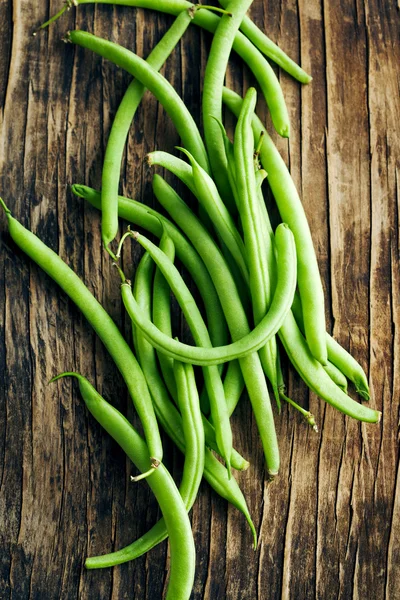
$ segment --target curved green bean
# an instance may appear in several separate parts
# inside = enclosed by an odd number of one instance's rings
[[[205,170],[209,171],[208,159],[202,139],[193,118],[184,103],[170,83],[159,73],[152,68],[147,62],[130,51],[117,44],[103,39],[87,32],[77,30],[68,32],[65,40],[90,50],[111,61],[118,66],[123,68],[132,75],[154,94],[157,99],[163,106],[173,122],[184,144],[192,153]]]
[[[345,350],[333,337],[326,333],[326,341],[329,361],[338,368],[341,373],[347,378],[354,383],[357,392],[364,400],[369,401],[370,397],[367,377],[361,366],[350,353]],[[301,302],[299,295],[296,292],[292,306],[292,311],[297,324],[304,334],[304,327]]]
[[[3,201],[0,201],[6,212],[9,231],[13,240],[23,252],[27,255],[59,285],[81,311],[102,341],[123,377],[141,421],[151,456],[151,462],[155,469],[162,460],[162,445],[157,422],[147,384],[142,371],[131,350],[111,318],[75,273],[64,262],[58,255],[44,244],[38,237],[28,230],[13,217]]]
[[[105,152],[102,173],[102,189],[101,193],[102,213],[102,219],[101,223],[103,244],[107,248],[117,235],[118,227],[118,191],[123,152],[126,141],[133,118],[145,92],[145,87],[139,80],[133,80],[127,89],[116,113],[111,129]],[[181,38],[188,27],[196,11],[184,10],[178,16],[175,21],[157,45],[153,48],[146,61],[151,67],[158,71],[162,66]]]
[[[202,366],[214,365],[238,358],[245,357],[261,348],[270,337],[278,331],[291,305],[296,285],[295,254],[293,237],[287,225],[280,223],[276,233],[276,243],[279,255],[279,269],[278,282],[270,309],[256,328],[235,342],[221,347],[207,347],[201,342],[195,347],[172,339],[161,332],[146,316],[128,289],[129,283],[123,285],[123,299],[127,310],[135,326],[139,328],[154,347],[163,352],[172,358],[185,362]],[[194,299],[178,271],[165,254],[144,236],[135,231],[131,233],[152,257],[168,281],[184,313],[190,327],[192,328],[193,317],[190,311],[196,311],[196,304]]]
[[[193,586],[195,570],[195,547],[190,523],[184,503],[178,490],[170,474],[162,464],[147,481],[156,497],[163,515],[166,530],[168,534],[170,543],[170,574],[166,598],[170,600],[189,600]],[[96,420],[113,438],[120,446],[135,465],[142,471],[149,462],[149,453],[146,444],[134,428],[121,413],[102,398],[89,382],[82,376],[76,373],[67,373],[57,376],[54,380],[65,375],[72,375],[78,379],[80,391],[87,407]],[[91,568],[88,564],[89,558],[86,564],[87,568]]]
[[[206,144],[214,177],[221,195],[225,202],[230,202],[231,192],[227,175],[226,162],[221,134],[215,119],[222,121],[222,97],[225,75],[230,54],[234,40],[244,16],[253,0],[230,0],[227,10],[233,14],[231,18],[227,16],[222,16],[215,32],[207,62],[204,79],[203,90],[203,122]],[[288,137],[289,133],[289,120],[280,85],[274,85],[274,79],[271,74],[266,91],[266,98],[274,124],[279,134]],[[263,65],[262,71],[263,75],[269,72],[270,66]],[[252,66],[260,66],[260,60],[253,60]],[[260,78],[256,75],[257,79],[260,83]]]
[[[274,61],[279,66],[298,81],[304,84],[308,84],[312,81],[312,77],[306,73],[303,69],[276,45],[271,39],[266,36],[248,16],[245,16],[240,26],[241,30],[248,39],[264,54]],[[228,4],[228,0],[220,0],[221,6],[226,7]]]
[[[356,402],[348,396],[336,385],[325,371],[322,365],[312,356],[305,339],[302,335],[297,325],[292,312],[290,311],[279,331],[279,335],[290,360],[298,372],[309,388],[328,403],[341,412],[358,420],[372,423],[379,422],[381,417],[381,413]]]

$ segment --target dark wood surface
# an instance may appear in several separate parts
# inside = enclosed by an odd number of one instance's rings
[[[399,179],[399,8],[393,0],[279,1],[255,0],[251,16],[267,34],[314,76],[312,84],[303,88],[284,73],[279,73],[293,126],[290,141],[276,140],[300,191],[310,223],[325,288],[328,330],[362,363],[369,375],[372,394],[371,404],[384,412],[381,425],[362,425],[342,416],[308,392],[292,369],[287,374],[290,395],[315,413],[320,430],[316,435],[286,406],[276,420],[282,459],[281,475],[270,486],[266,483],[261,445],[245,397],[233,419],[235,446],[252,462],[248,472],[237,474],[259,533],[260,545],[254,553],[249,532],[243,517],[203,484],[191,515],[197,550],[196,599],[400,599],[400,487],[398,441],[399,405]],[[84,557],[122,547],[147,530],[159,516],[157,506],[146,484],[130,484],[131,467],[120,450],[88,415],[71,380],[49,386],[46,381],[62,370],[76,370],[87,376],[105,397],[134,419],[133,410],[115,368],[83,317],[61,291],[11,243],[1,214],[0,295],[0,599],[160,599],[169,567],[166,542],[147,556],[113,570],[85,572]],[[32,29],[61,7],[59,1],[0,0],[0,192],[16,216],[68,261],[129,337],[129,326],[121,308],[117,278],[101,245],[98,213],[70,194],[69,184],[76,182],[99,186],[103,151],[112,119],[130,77],[87,51],[60,42],[66,30],[78,27],[117,41],[145,57],[172,21],[171,17],[133,9],[90,5],[73,10],[48,31],[32,38]],[[124,166],[122,188],[126,194],[152,204],[151,171],[144,161],[145,154],[155,148],[171,150],[178,141],[173,126],[149,93],[132,126]],[[163,71],[199,120],[201,81],[210,41],[209,35],[191,28]],[[240,92],[253,81],[248,70],[233,56],[227,82]],[[178,478],[182,459],[166,439],[167,464]],[[270,122],[260,101],[260,115]],[[140,252],[132,246],[133,260]]]

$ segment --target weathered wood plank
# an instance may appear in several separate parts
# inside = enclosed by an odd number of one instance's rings
[[[395,5],[376,1],[342,0],[338,3],[284,1],[277,3],[258,0],[250,12],[257,23],[313,75],[313,83],[303,88],[277,69],[288,104],[292,129],[290,143],[273,134],[298,186],[311,227],[325,289],[327,323],[337,339],[355,354],[370,375],[372,404],[384,412],[382,426],[360,426],[338,414],[308,392],[286,365],[289,394],[316,414],[321,433],[314,435],[286,405],[276,420],[282,456],[281,478],[269,485],[265,478],[262,451],[247,399],[243,398],[233,418],[234,443],[252,463],[248,471],[237,475],[261,538],[254,554],[248,527],[237,511],[223,502],[204,482],[191,516],[198,552],[194,599],[357,598],[391,599],[399,597],[400,540],[398,424],[399,418],[399,140],[399,22]],[[0,580],[1,598],[161,598],[168,570],[168,546],[165,542],[146,556],[112,571],[86,572],[82,564],[86,556],[119,548],[145,532],[160,515],[146,484],[134,486],[128,481],[133,467],[84,410],[75,384],[69,379],[47,387],[50,377],[64,369],[77,370],[89,377],[103,395],[135,421],[134,411],[118,373],[84,319],[53,283],[16,249],[5,233],[4,215],[0,216],[3,247],[0,256]],[[122,312],[117,277],[101,245],[98,213],[70,193],[68,186],[75,182],[101,187],[101,160],[112,120],[130,77],[98,57],[60,41],[65,30],[78,27],[118,41],[145,57],[174,18],[136,9],[89,5],[70,12],[36,39],[30,35],[35,26],[59,8],[58,1],[41,6],[22,0],[0,0],[0,190],[16,215],[71,265],[103,304],[129,339],[130,327]],[[143,157],[156,147],[172,151],[179,140],[170,120],[148,93],[130,132],[123,168],[121,190],[152,205],[151,172]],[[200,95],[210,36],[192,27],[162,70],[190,107],[196,122],[201,123]],[[254,82],[250,73],[234,55],[226,82],[240,92]],[[179,481],[182,459],[166,439],[166,463]],[[134,243],[124,253],[124,268],[132,270],[142,252]],[[271,130],[271,121],[261,99],[259,113]],[[174,323],[180,334],[182,323],[174,308]],[[194,202],[179,184],[178,189],[190,203]]]

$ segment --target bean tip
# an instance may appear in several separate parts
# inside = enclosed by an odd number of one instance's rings
[[[156,470],[156,468],[152,466],[148,471],[144,472],[137,476],[130,476],[130,478],[131,482],[135,482],[135,483],[144,479],[152,475]]]
[[[109,245],[105,240],[104,243],[104,247],[107,252],[110,256],[113,261],[117,261],[120,257],[119,252],[118,250],[116,255],[114,253],[109,246]]]
[[[268,469],[267,474],[267,479],[268,483],[272,483],[277,475],[278,475],[278,470],[274,470]]]
[[[11,215],[11,211],[10,210],[7,206],[2,198],[0,196],[0,204],[4,210],[7,215]]]
[[[48,382],[48,384],[50,384],[62,378],[72,376],[70,377],[75,377],[79,380],[82,376],[77,373],[71,372],[63,372],[51,378]]]
[[[113,261],[112,266],[116,268],[120,276],[121,280],[121,286],[125,284],[130,286],[130,281],[127,279],[126,278],[124,273],[117,263]]]
[[[288,139],[290,136],[290,126],[289,124],[285,124],[280,130],[278,130],[279,135],[284,138]]]
[[[370,396],[369,392],[364,389],[362,389],[356,388],[356,392],[360,395],[363,400],[368,402],[369,400],[370,402]]]

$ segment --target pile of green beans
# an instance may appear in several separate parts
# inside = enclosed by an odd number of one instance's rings
[[[124,378],[141,423],[144,440],[124,416],[106,401],[82,374],[69,371],[53,377],[52,382],[69,375],[76,378],[87,409],[141,471],[131,481],[147,480],[160,506],[162,517],[146,534],[123,549],[85,560],[87,569],[107,568],[135,559],[169,537],[171,560],[166,599],[188,600],[195,578],[195,547],[188,514],[194,504],[203,475],[216,492],[241,511],[248,522],[256,548],[257,536],[245,499],[231,470],[247,470],[249,463],[234,447],[230,419],[246,387],[259,431],[269,478],[277,476],[280,466],[279,443],[266,379],[272,386],[279,413],[283,399],[317,432],[314,415],[287,395],[281,367],[282,349],[308,387],[337,410],[362,422],[377,423],[381,413],[352,399],[348,394],[348,379],[363,400],[370,400],[367,376],[357,361],[326,332],[322,283],[306,217],[289,171],[255,112],[257,93],[251,86],[243,99],[223,85],[232,49],[246,62],[259,85],[278,133],[288,138],[290,131],[289,115],[277,77],[265,57],[269,57],[300,82],[307,85],[312,79],[262,32],[247,15],[252,0],[221,0],[222,8],[196,5],[183,0],[67,0],[63,8],[39,29],[44,29],[71,7],[92,3],[151,9],[175,15],[175,21],[146,59],[119,45],[84,31],[69,31],[64,39],[98,54],[134,76],[120,104],[111,129],[103,163],[101,192],[81,184],[72,185],[73,193],[101,211],[101,237],[121,279],[121,298],[132,325],[133,344],[128,343],[100,304],[63,260],[15,219],[1,198],[12,240],[59,285],[88,319]],[[187,187],[198,205],[198,215],[157,172],[153,177],[153,191],[168,217],[142,203],[118,196],[122,159],[129,128],[147,88],[170,116],[180,136],[185,160],[160,149],[146,156],[149,166],[166,168]],[[214,35],[206,67],[202,101],[204,140],[190,110],[159,71],[192,22]],[[164,464],[159,424],[184,455],[183,474],[179,490]],[[171,291],[175,297],[192,336],[189,340],[175,338],[171,316]],[[136,271],[120,262],[121,251],[129,239],[145,250]],[[262,188],[266,178],[282,221],[272,228]],[[237,120],[232,142],[222,123],[223,103],[236,116]],[[128,229],[118,242],[119,217],[159,239],[158,245],[141,232]],[[190,278],[196,290],[192,292],[186,281]]]

